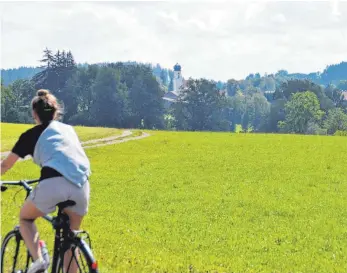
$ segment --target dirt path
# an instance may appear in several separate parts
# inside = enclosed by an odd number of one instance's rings
[[[150,134],[143,132],[142,133],[140,136],[133,137],[129,137],[121,139],[120,140],[118,136],[118,138],[110,141],[103,141],[104,143],[97,144],[88,146],[84,146],[82,147],[86,149],[89,148],[104,146],[113,144],[117,144],[125,142],[132,140],[136,140],[148,137]]]
[[[126,130],[120,135],[113,136],[109,137],[90,140],[82,142],[81,142],[84,149],[92,148],[97,147],[109,145],[113,144],[117,144],[133,140],[136,140],[148,137],[150,134],[144,132],[139,136],[133,137],[129,137],[133,134],[130,130]],[[7,152],[2,152],[0,153],[0,157],[1,159],[7,156],[10,152],[11,151],[5,151]],[[19,159],[19,161],[23,160],[27,160],[31,158],[31,156],[28,156],[23,159]]]
[[[84,145],[88,144],[91,144],[101,142],[110,142],[115,140],[121,138],[127,137],[133,134],[130,130],[127,130],[123,132],[121,133],[123,134],[114,136],[103,138],[90,140],[88,141],[81,142],[83,147]]]

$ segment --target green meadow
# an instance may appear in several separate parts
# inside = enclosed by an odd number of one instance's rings
[[[11,150],[18,139],[20,134],[31,128],[36,125],[32,124],[23,124],[5,123],[1,123],[1,152],[7,151]],[[90,127],[78,126],[74,126],[75,130],[81,141],[86,141],[94,139],[102,138],[120,134],[122,130],[111,128]]]
[[[146,131],[152,135],[144,139],[90,149],[86,150],[92,165],[90,210],[81,227],[91,234],[93,250],[102,273],[129,272],[347,272],[347,137],[310,136],[294,135]],[[3,193],[1,197],[1,232],[3,237],[18,221],[19,209],[24,197],[23,191],[14,198],[17,188]],[[19,162],[1,180],[28,179],[37,178],[40,170],[31,161]],[[12,130],[2,123],[2,144],[7,145],[22,132],[25,126],[19,125]],[[41,218],[37,223],[42,237],[51,248],[54,240],[52,228]],[[98,128],[85,128],[94,138],[102,134]]]

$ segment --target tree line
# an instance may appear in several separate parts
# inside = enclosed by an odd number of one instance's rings
[[[178,101],[165,108],[163,97],[167,91],[172,89],[172,71],[163,69],[159,66],[154,67],[147,64],[131,63],[110,63],[77,65],[70,51],[58,51],[54,53],[48,49],[44,49],[41,69],[29,79],[19,79],[6,86],[2,84],[1,101],[1,120],[5,122],[32,123],[30,102],[37,89],[44,88],[49,89],[58,99],[64,110],[63,121],[75,125],[155,129],[202,131],[235,131],[240,129],[244,131],[310,134],[333,134],[337,131],[347,131],[347,103],[341,91],[347,89],[347,81],[339,80],[324,86],[307,77],[300,79],[291,78],[286,71],[280,71],[274,75],[251,74],[243,80],[230,79],[225,83],[204,79],[188,79],[186,88],[182,89]],[[338,75],[335,66],[331,68]],[[324,73],[319,77],[326,78]]]

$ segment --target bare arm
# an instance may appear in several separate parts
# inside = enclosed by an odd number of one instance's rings
[[[2,175],[8,171],[8,170],[12,168],[12,167],[19,158],[19,156],[11,152],[2,162],[1,160],[1,175]]]

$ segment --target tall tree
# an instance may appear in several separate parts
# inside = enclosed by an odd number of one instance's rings
[[[324,128],[326,128],[328,133],[330,134],[334,134],[337,130],[346,131],[347,131],[347,114],[345,114],[340,108],[336,108],[328,111],[327,117],[324,122]]]
[[[162,98],[164,94],[164,92],[149,69],[145,67],[142,67],[140,72],[135,79],[132,84],[129,90],[129,100],[130,98],[129,108],[131,115],[131,120],[134,127],[138,127],[143,126],[148,129],[159,128],[163,128],[164,120],[163,121],[164,107]]]
[[[277,99],[271,103],[270,112],[268,116],[268,120],[266,122],[266,131],[269,132],[278,132],[279,130],[278,125],[279,121],[283,121],[285,118],[285,108],[286,100],[284,99]]]
[[[229,109],[228,114],[228,118],[231,123],[232,128],[233,132],[236,128],[236,124],[244,124],[244,116],[247,110],[246,96],[240,91],[238,91],[234,96],[230,97],[228,97],[228,103]]]
[[[29,123],[33,121],[31,115],[31,111],[30,104],[31,100],[35,94],[35,90],[32,84],[29,80],[17,80],[7,87],[2,87],[1,98],[1,107],[2,121],[21,123]]]
[[[226,86],[227,92],[228,95],[231,96],[235,96],[238,90],[240,90],[240,87],[238,81],[237,81],[233,79],[229,79],[227,82]]]
[[[319,100],[320,104],[320,107],[325,111],[326,111],[333,108],[334,106],[333,102],[326,96],[322,87],[308,80],[302,80],[292,79],[282,83],[280,87],[276,89],[274,96],[275,99],[282,98],[287,99],[285,100],[290,100],[293,95],[299,92],[304,92],[308,90],[312,92],[316,95]]]
[[[92,87],[93,93],[93,103],[91,107],[91,114],[93,119],[96,124],[100,126],[119,127],[123,127],[125,120],[127,116],[127,87],[121,83],[120,73],[111,68],[107,67],[102,67],[99,71],[95,82]]]
[[[216,82],[203,79],[193,80],[195,79],[188,79],[187,88],[182,90],[178,100],[174,107],[174,113],[176,121],[176,125],[178,129],[206,131],[207,130],[219,131],[222,130],[229,130],[230,128],[226,118],[226,99],[225,94],[220,92],[216,86]]]
[[[298,133],[302,134],[306,132],[309,123],[311,122],[315,123],[320,121],[324,113],[320,108],[319,101],[317,97],[314,93],[310,91],[295,93],[289,101],[285,106],[286,117],[284,122],[281,122],[281,128],[286,132],[294,133]]]
[[[73,56],[71,52],[72,51],[68,51],[66,56],[67,66],[69,68],[75,68],[76,66],[76,64]]]
[[[161,70],[160,78],[163,84],[163,85],[168,86],[168,74],[167,70],[163,69],[164,70]]]
[[[342,90],[347,91],[347,80],[343,80],[339,81],[339,82],[337,86],[338,89]]]
[[[53,54],[52,51],[47,48],[43,51],[43,58],[39,61],[44,64],[40,67],[45,69],[48,68],[52,68],[50,67],[54,66],[55,59]]]
[[[267,100],[262,94],[258,93],[250,95],[246,95],[239,92],[234,96],[230,98],[229,101],[230,108],[229,111],[229,118],[232,123],[233,130],[235,130],[237,124],[241,124],[245,130],[252,129],[256,131],[260,131],[265,130],[265,126],[270,112],[270,104]]]
[[[338,107],[342,105],[344,99],[342,93],[343,92],[334,85],[330,84],[325,88],[325,93],[330,100],[332,101],[335,107]]]

